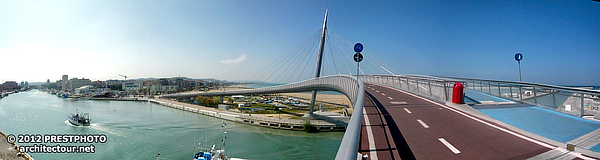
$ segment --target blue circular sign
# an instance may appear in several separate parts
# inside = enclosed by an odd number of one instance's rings
[[[357,52],[362,52],[363,49],[363,45],[360,43],[356,43],[354,46],[354,51]]]
[[[516,53],[515,56],[515,60],[520,61],[522,60],[523,56],[521,53]]]

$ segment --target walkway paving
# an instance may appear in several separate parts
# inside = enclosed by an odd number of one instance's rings
[[[20,152],[16,149],[14,144],[8,143],[6,135],[4,133],[0,132],[0,159],[5,160],[24,160],[26,159],[20,156],[17,156],[17,153]]]
[[[377,85],[366,83],[365,111],[366,113],[363,119],[363,129],[359,151],[362,155],[368,155],[370,159],[521,159],[530,158],[551,151],[557,147],[526,136],[490,121],[482,119],[454,108],[401,91]],[[578,158],[587,158],[579,154],[574,154]]]
[[[589,120],[540,107],[524,104],[513,103],[515,104],[478,104],[471,107],[476,110],[493,118],[528,132],[556,141],[561,143],[554,143],[561,146],[572,145],[576,147],[593,151],[600,152],[600,122]],[[475,90],[467,93],[475,93],[479,96],[471,96],[475,99],[478,100],[501,99],[487,94],[480,93],[478,95]]]
[[[515,102],[508,100],[492,96],[490,96],[484,93],[478,91],[467,89],[465,93],[465,103],[469,104],[469,101],[471,101],[475,103],[491,104],[506,103],[515,103]]]

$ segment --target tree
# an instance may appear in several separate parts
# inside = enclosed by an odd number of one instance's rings
[[[201,104],[203,104],[207,106],[214,106],[218,104],[218,102],[213,99],[209,97],[199,96],[197,96],[196,99],[197,102]]]

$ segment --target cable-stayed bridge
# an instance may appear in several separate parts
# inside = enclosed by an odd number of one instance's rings
[[[217,96],[248,95],[299,92],[313,92],[309,115],[312,114],[315,96],[318,91],[335,91],[343,94],[351,101],[353,112],[335,159],[596,159],[600,157],[600,147],[596,147],[600,141],[600,123],[575,117],[593,117],[597,115],[599,91],[531,83],[417,75],[403,75],[369,55],[365,59],[373,65],[363,65],[369,70],[378,69],[385,74],[366,74],[362,68],[358,77],[348,70],[349,75],[341,75],[338,66],[354,66],[346,61],[335,60],[334,50],[347,53],[344,48],[350,48],[351,44],[332,33],[329,37],[339,41],[327,42],[327,18],[325,18],[323,27],[320,32],[292,51],[287,53],[249,79],[257,81],[269,79],[277,81],[298,81],[282,85],[262,88],[226,91],[170,94],[161,96],[163,98],[182,98],[200,96]],[[544,113],[542,117],[526,117],[533,127],[519,124],[524,121],[511,121],[518,118],[510,117],[505,120],[504,110],[524,109],[523,114]],[[298,56],[298,52],[318,53],[314,78],[300,80],[303,76],[312,72],[304,72],[314,56]],[[570,134],[561,133],[557,136],[549,131],[538,131],[535,126],[543,125],[548,128],[572,125],[580,125],[571,130]],[[331,59],[334,65],[328,67],[332,73],[328,76],[321,76],[321,69],[331,63],[322,63],[326,43],[330,46]],[[461,96],[456,96],[455,83],[465,84]],[[456,98],[464,99],[471,105],[451,103]],[[548,113],[530,107],[546,108],[556,112]],[[546,118],[556,119],[561,122],[547,122]],[[342,59],[349,58],[351,54],[342,54]],[[575,116],[564,118],[561,114],[570,114]],[[309,47],[318,43],[319,49]],[[301,72],[292,68],[302,68]],[[568,97],[563,102],[560,97]],[[573,135],[566,138],[561,135]]]

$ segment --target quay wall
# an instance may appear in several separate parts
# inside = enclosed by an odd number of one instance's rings
[[[181,110],[204,115],[231,121],[253,125],[278,129],[293,130],[297,130],[299,131],[304,130],[304,124],[302,120],[283,119],[249,115],[210,108],[189,104],[161,99],[148,99],[148,103],[149,102]],[[316,127],[318,131],[343,131],[347,128],[345,124],[337,124],[331,123],[321,120],[311,120],[310,123],[313,127]]]

